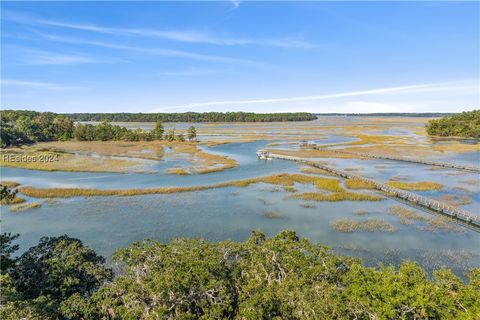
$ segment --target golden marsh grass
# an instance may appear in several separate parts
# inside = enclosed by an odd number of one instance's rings
[[[394,226],[386,221],[382,219],[369,219],[362,221],[357,221],[349,219],[341,219],[333,222],[331,225],[332,228],[337,231],[349,233],[359,231],[364,231],[373,232],[377,231],[384,232],[394,232],[395,230]]]
[[[86,155],[96,154],[102,156],[128,157],[141,159],[154,160],[160,160],[163,158],[164,148],[169,143],[165,141],[137,141],[133,142],[129,141],[76,141],[72,140],[70,141],[42,142],[30,147],[31,149],[36,150],[42,149],[72,153],[74,152]]]
[[[367,194],[358,193],[343,191],[341,192],[335,192],[328,194],[318,193],[314,192],[310,192],[292,195],[293,198],[310,201],[326,201],[330,202],[345,201],[379,201],[384,199],[378,196]]]
[[[8,200],[4,199],[0,200],[0,205],[8,205],[19,204],[25,202],[25,199],[17,196],[11,200]]]
[[[443,188],[443,185],[439,184],[439,183],[427,181],[411,182],[392,181],[388,181],[387,184],[388,185],[399,189],[406,190],[423,191],[438,190]]]
[[[139,189],[104,189],[82,188],[37,188],[30,186],[19,187],[19,191],[23,194],[36,198],[58,198],[79,197],[102,196],[132,196],[154,194],[168,194],[199,191],[218,188],[229,187],[246,187],[252,184],[259,183],[264,183],[283,187],[288,189],[294,187],[295,183],[306,184],[313,184],[316,188],[335,192],[327,195],[318,193],[310,193],[313,195],[308,197],[309,193],[299,195],[298,198],[304,197],[306,201],[311,196],[316,201],[341,201],[345,200],[358,201],[375,201],[383,199],[377,196],[372,195],[348,192],[344,191],[339,185],[339,181],[334,179],[310,176],[298,174],[276,174],[268,176],[239,180],[230,181],[211,185],[182,187],[166,187]]]
[[[18,212],[30,210],[32,209],[41,207],[41,203],[39,202],[31,202],[29,203],[19,204],[11,206],[9,209],[12,212]]]
[[[375,185],[372,183],[367,182],[362,180],[352,179],[345,179],[345,181],[344,183],[347,188],[352,189],[375,189]]]
[[[448,204],[452,206],[458,206],[470,204],[472,201],[473,200],[469,197],[465,195],[441,195],[443,196],[439,197],[439,200]]]
[[[111,172],[122,173],[135,168],[139,168],[140,162],[128,159],[119,159],[107,157],[95,157],[84,155],[77,155],[66,153],[62,153],[47,151],[35,151],[30,149],[18,151],[19,150],[14,151],[10,150],[2,152],[2,154],[15,155],[26,155],[37,161],[32,161],[28,160],[24,161],[6,161],[4,157],[0,157],[0,165],[6,167],[13,167],[33,170],[50,171],[90,172]],[[52,159],[52,161],[39,161],[39,159]]]
[[[302,173],[309,174],[318,174],[330,176],[335,176],[332,173],[322,169],[313,167],[303,167],[299,169]],[[325,162],[324,164],[326,164]]]
[[[0,186],[6,186],[8,188],[14,188],[20,185],[19,183],[12,181],[0,181]]]
[[[436,217],[426,217],[406,208],[399,205],[395,205],[388,208],[388,213],[395,216],[399,218],[399,223],[406,225],[410,225],[417,221],[426,224],[419,229],[424,231],[428,231],[432,232],[440,230],[451,232],[464,232],[463,228],[457,225],[449,218],[444,217],[440,216]]]
[[[189,173],[189,172],[182,168],[170,168],[164,171],[168,174],[183,175],[188,175]]]
[[[233,168],[239,165],[236,161],[225,156],[210,154],[197,148],[197,143],[190,142],[144,141],[135,142],[119,141],[67,141],[65,142],[51,142],[39,143],[32,146],[21,148],[13,148],[2,150],[2,154],[19,155],[27,155],[33,158],[38,159],[49,155],[56,161],[5,161],[3,157],[0,158],[0,165],[5,166],[36,170],[51,171],[96,172],[111,172],[122,173],[131,171],[138,172],[145,172],[145,165],[147,161],[158,161],[162,159],[185,159],[191,164],[187,167],[183,168],[185,173],[195,173],[204,174]],[[180,170],[172,170],[172,174],[179,174]],[[164,148],[168,148],[168,152],[165,152]]]

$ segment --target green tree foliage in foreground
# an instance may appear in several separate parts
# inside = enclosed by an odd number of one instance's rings
[[[455,115],[444,117],[440,119],[434,119],[429,121],[426,128],[428,134],[434,136],[452,136],[463,137],[480,138],[480,110],[473,110],[475,111],[464,112]]]
[[[334,255],[328,248],[299,238],[292,231],[284,231],[271,238],[255,231],[246,242],[225,241],[213,243],[197,239],[176,239],[166,245],[149,239],[116,251],[113,260],[121,270],[111,282],[111,270],[104,266],[104,260],[78,241],[65,236],[57,238],[43,238],[38,246],[31,248],[15,262],[15,268],[1,277],[3,300],[0,315],[2,319],[17,319],[23,317],[30,319],[288,319],[476,319],[480,314],[480,269],[472,269],[464,282],[447,269],[436,270],[431,278],[414,262],[405,262],[397,268],[383,266],[379,268],[364,267],[357,259]]]
[[[12,255],[14,253],[19,249],[19,245],[12,243],[20,236],[17,234],[13,235],[10,233],[2,233],[0,236],[0,274],[4,274],[11,271],[14,266],[15,266],[16,260]]]
[[[64,319],[61,311],[62,303],[73,296],[89,297],[99,286],[112,278],[112,270],[105,266],[105,259],[97,254],[92,250],[84,246],[80,240],[64,236],[50,238],[46,237],[42,238],[37,246],[32,247],[16,259],[12,259],[11,254],[18,248],[10,243],[17,237],[6,233],[2,237],[1,253],[2,261],[0,284],[2,288],[2,305],[0,309],[0,319]],[[4,266],[3,261],[9,261],[8,265]]]
[[[18,191],[17,189],[12,189],[2,185],[1,183],[0,185],[0,204],[8,204],[13,203],[17,195]]]

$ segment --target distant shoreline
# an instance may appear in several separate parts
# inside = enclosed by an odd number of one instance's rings
[[[313,113],[317,116],[344,116],[349,117],[353,116],[364,117],[429,117],[427,118],[434,117],[440,117],[452,115],[456,114],[458,113]]]

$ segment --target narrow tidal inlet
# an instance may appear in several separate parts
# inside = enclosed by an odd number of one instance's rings
[[[388,198],[376,202],[364,201],[318,202],[295,199],[290,191],[271,184],[258,183],[245,187],[230,187],[185,193],[124,197],[81,197],[43,201],[40,208],[14,213],[5,206],[1,207],[3,232],[20,233],[19,243],[22,251],[37,243],[40,237],[65,234],[78,238],[108,258],[118,248],[146,238],[165,241],[178,237],[201,237],[211,240],[245,240],[253,229],[259,229],[271,236],[284,229],[296,230],[299,235],[332,247],[336,252],[362,258],[366,264],[396,263],[403,259],[416,260],[428,270],[446,265],[460,275],[469,268],[480,266],[480,233],[453,223],[452,229],[434,228],[418,220],[406,225],[396,216],[388,213],[390,207],[400,205],[427,219],[435,216]],[[235,159],[240,164],[236,168],[202,175],[167,175],[163,170],[171,164],[164,160],[155,164],[158,172],[149,174],[128,173],[124,174],[106,173],[57,172],[37,171],[2,167],[2,179],[40,187],[68,187],[110,189],[148,188],[163,186],[185,186],[206,185],[280,173],[301,173],[302,165],[280,160],[264,161],[257,159],[255,152],[273,141],[257,141],[224,144],[209,148],[203,147],[206,151]],[[470,201],[460,206],[476,214],[480,205],[479,185],[465,183],[479,178],[475,174],[447,169],[434,170],[428,166],[382,160],[320,159],[332,166],[383,181],[432,181],[442,184],[442,190],[417,192],[435,198],[455,194],[467,196]],[[390,225],[392,230],[343,232],[333,229],[331,225],[342,218],[354,221],[379,220]],[[310,192],[313,186],[297,184],[293,187],[297,192]],[[467,154],[463,160],[469,161],[472,156]],[[280,143],[277,148],[291,148]],[[365,194],[374,191],[359,190]],[[26,199],[33,202],[39,199]]]

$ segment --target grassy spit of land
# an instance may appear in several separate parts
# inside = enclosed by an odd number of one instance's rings
[[[395,230],[394,226],[388,222],[382,219],[369,219],[361,221],[358,221],[350,219],[339,219],[332,223],[331,226],[333,229],[342,232],[346,232],[348,233],[358,231],[365,231],[372,232],[376,231],[387,232],[394,232]]]
[[[167,173],[176,174],[207,173],[229,169],[239,165],[236,161],[227,157],[208,153],[200,150],[195,142],[140,141],[57,141],[55,142],[44,142],[29,146],[24,146],[20,148],[12,148],[2,149],[0,160],[0,166],[37,170],[52,171],[105,172],[114,172],[118,173],[131,172],[152,172],[148,165],[155,161],[174,159],[183,159],[189,164],[184,167],[176,169],[171,167]]]
[[[11,206],[9,209],[12,212],[20,212],[29,210],[41,207],[41,203],[39,202],[31,202],[27,203],[24,203]]]
[[[412,182],[394,181],[388,181],[387,184],[392,187],[404,190],[426,191],[434,190],[438,190],[444,187],[440,184],[435,182],[427,181]]]
[[[345,191],[340,185],[340,181],[335,179],[297,174],[276,174],[274,175],[240,180],[230,181],[216,184],[200,186],[178,187],[165,187],[141,189],[118,189],[110,190],[79,188],[37,188],[29,186],[21,187],[18,190],[23,194],[36,198],[62,198],[84,196],[130,196],[154,194],[167,194],[198,191],[218,188],[231,187],[245,187],[257,183],[263,183],[285,187],[283,188],[294,187],[295,183],[302,184],[310,184],[316,187],[319,191],[306,194],[300,194],[294,197],[302,199],[305,196],[305,200],[328,201],[359,200],[365,200],[374,201],[382,199],[381,197],[368,194],[349,192]]]

